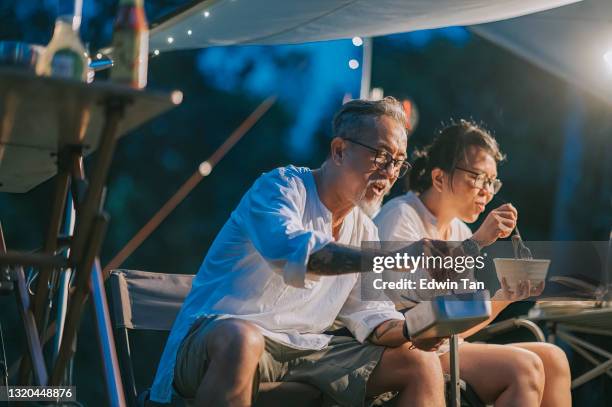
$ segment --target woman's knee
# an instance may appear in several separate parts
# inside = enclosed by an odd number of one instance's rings
[[[521,386],[537,392],[541,396],[543,393],[545,381],[545,373],[543,361],[536,353],[529,351],[523,350],[517,354],[509,364],[511,368],[512,372],[511,372],[517,383]]]
[[[538,343],[532,350],[539,356],[543,363],[546,376],[550,379],[554,376],[555,378],[562,377],[569,379],[571,376],[569,362],[565,353],[562,349],[555,345],[546,343]]]

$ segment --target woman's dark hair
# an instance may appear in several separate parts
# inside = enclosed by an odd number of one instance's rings
[[[439,168],[450,175],[451,181],[457,165],[467,161],[467,151],[469,147],[474,146],[484,149],[498,162],[504,161],[505,157],[501,152],[495,138],[486,130],[480,126],[470,121],[462,119],[443,128],[437,135],[432,143],[424,148],[413,153],[412,168],[408,178],[407,189],[421,193],[432,187],[431,171],[435,168]]]

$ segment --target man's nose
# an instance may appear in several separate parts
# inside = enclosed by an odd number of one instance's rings
[[[394,162],[389,162],[381,170],[384,174],[389,180],[393,180],[398,177],[397,176],[399,171],[399,166],[396,166]]]

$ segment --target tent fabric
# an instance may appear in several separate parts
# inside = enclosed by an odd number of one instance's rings
[[[509,50],[543,69],[552,73],[588,91],[606,101],[612,104],[612,61],[606,62],[603,56],[608,52],[612,52],[612,0],[585,0],[579,3],[556,9],[509,20],[474,26],[469,29],[496,44]]]
[[[526,1],[504,0],[309,0],[204,0],[156,25],[151,31],[150,49],[162,51],[233,45],[258,44],[287,44],[350,38],[354,36],[373,36],[458,25],[470,25],[512,18],[573,3],[579,0],[532,0]]]
[[[167,274],[134,270],[112,270],[110,277],[110,284],[115,326],[123,328],[134,329],[168,331],[170,330],[181,307],[191,288],[194,275]]]

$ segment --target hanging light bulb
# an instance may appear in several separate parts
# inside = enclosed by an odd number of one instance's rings
[[[352,59],[348,61],[349,68],[354,70],[358,68],[359,68],[359,63],[356,59]]]
[[[174,42],[174,38],[172,37],[168,37],[167,40],[168,43],[171,44]]]
[[[612,70],[612,50],[608,50],[603,56],[604,61],[607,63],[609,69]]]
[[[353,45],[357,47],[361,46],[363,43],[363,39],[361,37],[355,36],[357,37],[353,37],[352,40]]]

